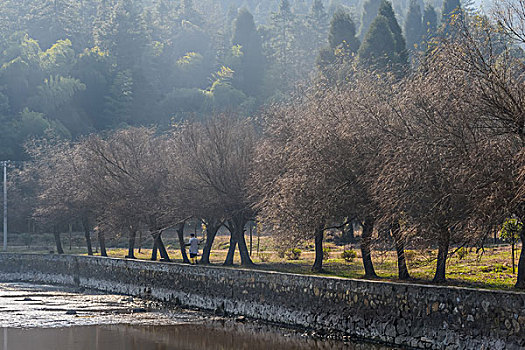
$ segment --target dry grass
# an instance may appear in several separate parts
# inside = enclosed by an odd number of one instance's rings
[[[510,246],[496,246],[487,248],[477,253],[475,249],[464,249],[460,254],[456,253],[449,258],[447,269],[448,284],[458,286],[498,289],[512,289],[517,276],[512,270]],[[276,271],[303,274],[313,274],[310,270],[314,260],[314,252],[311,246],[303,246],[300,258],[296,260],[289,260],[284,257],[275,249],[273,241],[268,238],[262,238],[257,252],[255,239],[253,244],[252,259],[256,264],[255,269]],[[346,247],[356,251],[358,257],[349,263],[340,256],[345,248],[328,243],[326,246],[330,249],[329,257],[324,262],[325,271],[322,275],[350,278],[362,278],[364,274],[360,252],[357,247]],[[434,273],[436,250],[408,250],[406,254],[410,273],[416,283],[427,283],[431,281]],[[397,281],[397,259],[394,251],[382,251],[374,250],[373,255],[374,265],[377,273],[381,279]],[[222,264],[227,254],[228,242],[228,237],[220,235],[215,243],[210,259],[211,263],[218,265]],[[109,249],[109,256],[123,258],[127,253],[127,249]],[[181,254],[177,248],[167,249],[173,261],[178,262],[182,261]],[[140,259],[149,259],[151,255],[151,249],[143,249],[136,256]],[[236,265],[240,264],[240,258],[237,251],[234,261]],[[516,264],[520,250],[516,251]]]

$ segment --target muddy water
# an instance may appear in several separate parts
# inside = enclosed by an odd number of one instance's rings
[[[280,349],[284,350],[303,349],[391,350],[391,348],[376,345],[314,339],[298,332],[267,325],[249,322],[238,322],[234,320],[215,317],[205,313],[185,310],[165,310],[155,303],[123,296],[29,284],[9,283],[0,285],[0,350],[121,350],[162,350],[175,349],[179,350],[244,349],[249,350]]]

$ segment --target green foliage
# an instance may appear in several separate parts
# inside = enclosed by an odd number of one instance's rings
[[[247,95],[256,96],[260,93],[261,86],[265,68],[265,60],[262,51],[262,45],[260,36],[256,29],[253,17],[245,8],[240,10],[234,24],[234,31],[232,41],[232,45],[241,49],[232,52],[240,61],[235,70],[236,74],[232,83],[235,88],[242,91]]]
[[[425,7],[423,15],[423,22],[422,20],[423,27],[423,31],[426,39],[434,34],[436,30],[437,26],[437,15],[435,10],[433,6],[429,4],[428,3]]]
[[[346,262],[350,262],[355,261],[353,260],[357,258],[357,253],[355,250],[349,249],[351,250],[344,250],[341,254],[341,258],[345,260]]]
[[[523,223],[516,218],[509,218],[504,222],[502,227],[500,231],[500,237],[506,241],[514,244],[518,242],[520,238],[520,234],[521,234],[524,228]]]
[[[364,41],[365,36],[378,13],[379,9],[381,5],[381,0],[368,0],[363,3],[363,10],[361,20],[361,25],[359,29],[359,38]]]
[[[453,31],[451,26],[454,21],[462,20],[463,15],[463,11],[461,5],[460,0],[444,0],[441,13],[442,14],[441,21],[441,34],[445,36],[454,35],[454,31]]]
[[[302,255],[302,250],[298,248],[292,248],[285,251],[285,257],[289,260],[296,260],[300,259],[301,253]]]
[[[261,262],[269,262],[271,259],[271,253],[266,253],[261,252],[258,256]]]
[[[346,51],[350,53],[356,53],[359,47],[360,43],[356,36],[355,24],[349,14],[339,9],[334,15],[331,22],[328,39],[330,47],[334,49],[338,47],[342,47]]]
[[[405,41],[403,37],[398,23],[395,17],[391,4],[385,0],[383,0],[377,16],[370,27],[358,52],[359,63],[378,71],[393,71],[399,75],[403,74],[408,64],[408,58]]]
[[[366,35],[358,52],[358,55],[360,63],[378,69],[387,69],[392,63],[396,59],[394,54],[395,50],[394,36],[389,27],[388,20],[383,16],[377,16]]]
[[[40,137],[44,136],[46,130],[50,128],[50,122],[44,118],[44,114],[32,111],[26,108],[20,113],[18,121],[19,126],[18,131],[22,138],[26,139],[30,137]]]
[[[54,113],[64,105],[69,102],[78,91],[84,91],[87,87],[79,80],[71,77],[51,76],[44,80],[43,84],[37,87],[37,95],[32,98],[29,103],[32,107],[36,109],[38,108],[48,115],[52,115]]]
[[[323,258],[327,260],[328,259],[330,258],[331,248],[327,247],[323,247]]]
[[[462,247],[457,250],[458,259],[461,260],[465,258],[468,254],[468,249],[464,248],[466,247]]]
[[[421,9],[419,3],[415,0],[410,1],[409,9],[406,16],[404,28],[404,32],[406,37],[406,45],[409,50],[412,50],[418,47],[421,41],[424,36],[424,27],[422,22],[422,18]]]

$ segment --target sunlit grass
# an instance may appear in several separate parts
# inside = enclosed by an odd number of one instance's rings
[[[447,265],[447,284],[452,285],[480,288],[503,289],[512,289],[515,283],[517,275],[517,270],[513,274],[512,267],[510,246],[486,247],[483,251],[477,251],[473,248],[465,248],[461,254],[454,254],[449,257]],[[298,260],[288,260],[276,251],[276,243],[269,237],[261,237],[258,241],[255,236],[252,242],[252,260],[256,264],[255,269],[312,275],[311,267],[315,257],[312,244],[308,244],[301,247],[302,252]],[[334,244],[330,242],[325,245],[330,248],[329,256],[323,261],[324,272],[318,275],[347,278],[363,278],[364,272],[362,264],[360,251],[357,246],[348,246],[347,249],[353,249],[358,255],[353,261],[347,262],[340,256],[345,248]],[[409,271],[415,283],[430,283],[434,275],[436,250],[407,250],[406,254]],[[397,281],[397,259],[395,251],[382,251],[375,249],[372,254],[376,272],[381,280]],[[210,258],[212,265],[222,265],[226,257],[229,245],[229,236],[217,236]],[[182,262],[182,255],[174,240],[170,240],[167,244],[168,254],[173,262]],[[151,249],[143,247],[151,245],[149,241],[139,250],[135,248],[135,257],[140,260],[151,260]],[[115,258],[124,258],[128,253],[127,248],[108,248],[108,256]],[[86,254],[85,248],[74,248],[70,250],[64,247],[66,254]],[[49,249],[29,249],[18,247],[15,251],[29,251],[39,253],[49,253]],[[240,257],[237,251],[234,260],[235,265],[240,265]],[[520,250],[516,249],[516,263],[519,256]]]

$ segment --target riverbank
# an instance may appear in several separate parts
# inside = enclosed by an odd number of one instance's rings
[[[298,275],[273,272],[215,267],[191,266],[173,263],[162,263],[106,258],[76,256],[0,254],[0,280],[20,280],[71,285],[155,299],[179,305],[235,315],[242,315],[256,319],[316,330],[327,334],[334,332],[352,337],[416,348],[501,349],[519,349],[525,345],[525,293],[469,289],[465,288],[431,286]]]
[[[100,350],[130,349],[157,350],[161,347],[165,350],[213,350],[226,349],[259,350],[273,349],[288,350],[319,350],[323,349],[354,350],[394,350],[393,348],[372,344],[314,338],[292,329],[287,329],[247,320],[242,321],[216,316],[206,312],[169,307],[163,303],[131,297],[72,287],[41,285],[18,282],[12,283],[0,283],[0,350],[23,350],[34,349],[37,343],[39,350],[95,349]]]
[[[251,258],[257,265],[256,269],[297,274],[315,275],[361,279],[364,274],[361,252],[358,244],[336,245],[333,241],[324,243],[325,251],[323,262],[324,273],[312,273],[311,268],[315,259],[314,245],[307,241],[299,245],[300,253],[289,254],[285,251],[279,251],[279,247],[271,236],[254,237]],[[510,244],[487,245],[481,250],[470,247],[452,248],[447,260],[446,285],[459,287],[508,290],[514,290],[517,277],[517,268],[513,268]],[[408,248],[405,252],[407,264],[413,283],[431,284],[435,273],[437,249],[412,250]],[[375,270],[381,280],[398,281],[397,255],[390,245],[386,247],[374,247],[371,254]],[[216,237],[210,257],[210,262],[215,265],[222,265],[228,251],[230,235],[220,235]],[[172,232],[164,232],[164,238],[170,258],[175,262],[183,262],[178,243],[178,237]],[[124,238],[117,240],[108,240],[107,253],[111,258],[124,258],[128,255],[127,242]],[[75,245],[70,250],[68,245],[64,244],[65,254],[87,255],[83,233],[74,233],[72,241]],[[50,241],[44,246],[9,246],[9,252],[36,253],[49,253],[55,243]],[[152,243],[149,236],[141,249],[135,249],[136,258],[142,260],[150,260]],[[515,253],[515,266],[521,250],[517,245]],[[235,264],[240,264],[240,257],[237,251],[234,257]],[[342,255],[345,250],[349,253],[346,260]],[[97,243],[93,236],[95,248]]]

